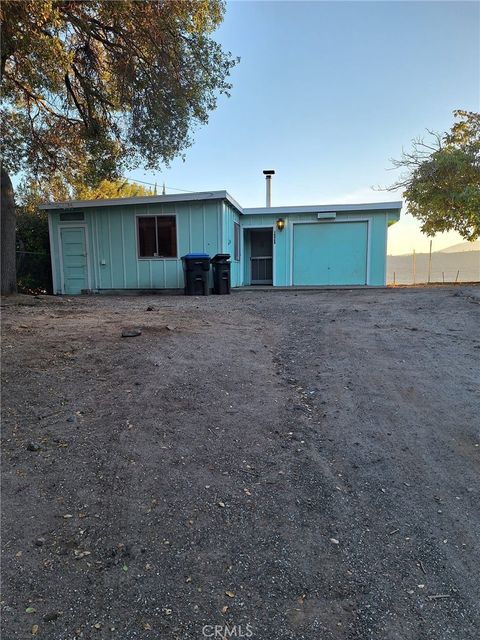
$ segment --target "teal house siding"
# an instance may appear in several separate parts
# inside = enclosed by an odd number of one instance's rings
[[[191,252],[204,252],[213,256],[222,250],[221,226],[224,204],[219,200],[202,202],[121,206],[117,205],[76,209],[84,215],[84,221],[61,221],[59,211],[51,211],[49,215],[54,292],[75,294],[79,291],[62,287],[62,273],[65,267],[62,263],[59,233],[64,229],[76,230],[83,224],[87,233],[89,248],[87,252],[88,269],[90,276],[88,286],[82,287],[96,291],[102,291],[122,289],[178,289],[184,286],[181,256]],[[176,215],[177,258],[140,258],[138,254],[137,216]]]
[[[242,285],[241,260],[241,231],[238,240],[239,244],[238,251],[239,258],[237,261],[235,254],[235,232],[234,228],[235,224],[241,225],[239,211],[229,203],[225,201],[223,216],[223,236],[222,253],[231,255],[231,287],[237,287]]]
[[[239,287],[261,282],[275,286],[356,285],[381,286],[385,284],[388,227],[400,218],[401,202],[365,205],[331,205],[244,209],[225,191],[169,196],[157,196],[99,201],[83,201],[47,204],[40,207],[48,211],[54,293],[74,295],[86,290],[97,291],[183,289],[184,280],[181,256],[194,252],[206,253],[213,257],[217,252],[231,255],[231,286]],[[138,216],[176,216],[176,257],[139,257]],[[262,276],[255,272],[259,264],[263,270]],[[279,220],[284,222],[283,230],[279,228]]]
[[[248,208],[242,217],[242,230],[253,229],[272,228],[273,236],[273,286],[292,286],[299,283],[294,282],[294,265],[296,264],[306,277],[302,283],[306,285],[365,284],[375,286],[385,285],[387,229],[390,217],[398,221],[401,206],[393,217],[389,212],[381,210],[344,211],[336,214],[334,219],[318,220],[318,214],[310,213],[268,214],[262,213],[248,214]],[[349,238],[332,233],[332,228],[345,229],[337,225],[351,222],[360,239],[366,239],[359,250],[365,253],[365,281],[351,280],[347,282],[342,277],[342,272],[348,273],[349,268],[348,263],[353,258],[350,246],[356,246],[354,236]],[[329,256],[324,253],[330,253],[331,257],[342,261],[339,270],[330,277],[318,277],[321,264],[328,268]],[[249,250],[247,245],[244,251],[243,285],[250,285],[249,266]],[[281,217],[285,222],[285,228],[281,231],[276,230],[276,221]],[[295,232],[298,228],[305,241],[295,241]],[[316,235],[311,238],[302,228],[304,224]],[[325,238],[322,244],[322,234]]]

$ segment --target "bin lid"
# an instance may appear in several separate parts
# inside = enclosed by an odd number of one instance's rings
[[[204,258],[210,259],[210,258],[209,254],[205,253],[189,253],[183,256],[182,255],[182,259],[194,259],[201,258],[206,259]]]
[[[222,261],[229,260],[231,256],[229,255],[231,254],[222,253],[218,253],[211,259],[213,263],[213,261]]]

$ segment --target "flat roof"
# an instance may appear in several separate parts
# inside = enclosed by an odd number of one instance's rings
[[[279,215],[283,214],[306,213],[335,212],[344,211],[387,210],[400,210],[402,207],[402,200],[393,202],[346,204],[312,205],[301,206],[271,207],[246,208],[242,209],[244,214],[264,215],[269,214]]]
[[[83,200],[74,200],[58,202],[49,202],[39,205],[39,210],[60,210],[94,208],[112,206],[130,206],[146,204],[156,204],[213,200],[221,200],[228,201],[240,214],[257,215],[264,215],[268,214],[279,215],[329,212],[379,210],[401,210],[403,201],[348,204],[306,205],[295,206],[242,208],[238,202],[225,190],[213,191],[185,193],[172,195],[134,196],[136,197],[105,199]]]
[[[39,205],[39,210],[59,210],[113,206],[123,206],[149,204],[156,204],[211,200],[226,200],[241,213],[244,212],[242,208],[230,194],[224,190],[215,191],[184,193],[176,195],[165,195],[139,196],[123,198],[84,200],[75,200],[56,202],[49,202]]]

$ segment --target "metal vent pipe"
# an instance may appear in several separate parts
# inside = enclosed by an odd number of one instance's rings
[[[271,207],[271,179],[275,172],[274,170],[264,170],[263,173],[265,175],[266,181],[266,207]]]

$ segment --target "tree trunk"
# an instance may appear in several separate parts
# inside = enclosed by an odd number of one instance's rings
[[[16,292],[16,227],[15,208],[13,188],[10,178],[6,170],[2,166],[1,171],[1,230],[0,241],[1,263],[1,295],[11,294]]]

